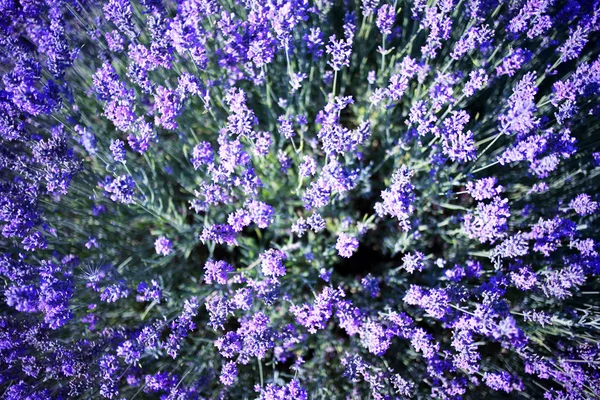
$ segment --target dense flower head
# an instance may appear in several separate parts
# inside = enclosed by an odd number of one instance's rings
[[[407,166],[403,166],[393,173],[391,186],[380,193],[383,201],[375,204],[375,210],[379,216],[389,215],[398,219],[402,230],[409,230],[409,218],[414,209],[412,204],[413,198],[412,192],[414,187],[410,182],[414,172],[409,170]]]
[[[487,177],[475,181],[471,181],[467,182],[466,188],[469,193],[474,199],[479,201],[492,198],[502,192],[503,188],[501,185],[497,185],[497,179],[494,177]]]
[[[534,98],[537,92],[537,88],[535,84],[536,74],[530,72],[525,75],[515,86],[508,102],[508,108],[507,113],[500,116],[499,119],[502,132],[507,134],[526,135],[538,125],[539,119],[535,116],[536,108]]]
[[[463,90],[464,96],[470,97],[474,95],[477,91],[482,89],[487,85],[489,78],[484,69],[478,69],[478,70],[470,72],[469,77],[469,81],[465,85]]]
[[[336,244],[336,249],[339,255],[345,258],[350,258],[354,252],[358,249],[359,243],[357,239],[346,234],[342,232],[338,237]]]
[[[467,213],[464,218],[464,229],[466,234],[471,238],[475,238],[484,243],[488,241],[492,243],[503,236],[510,213],[507,199],[502,199],[499,195],[492,198],[490,203],[479,202],[477,206],[476,211]]]
[[[380,293],[379,283],[378,279],[374,277],[370,274],[369,274],[361,280],[361,284],[363,285],[364,290],[371,294],[369,295],[374,298],[378,296]]]
[[[112,151],[113,158],[115,162],[122,162],[124,163],[126,159],[126,152],[124,142],[118,139],[117,139],[113,141],[112,140],[110,147],[111,153]]]
[[[302,400],[308,400],[308,395],[306,391],[300,384],[298,380],[294,379],[286,385],[281,387],[271,383],[266,385],[265,389],[258,387],[254,390],[259,393],[259,397],[256,399],[260,400],[281,399],[292,398]]]
[[[220,381],[226,386],[229,386],[233,384],[236,378],[238,373],[235,361],[230,361],[223,365],[220,377]]]
[[[590,196],[584,193],[579,195],[575,198],[569,202],[569,207],[575,211],[578,215],[582,216],[589,215],[595,213],[598,208],[598,204],[596,201],[592,201]]]
[[[395,17],[395,11],[392,5],[384,4],[378,9],[377,14],[377,26],[380,30],[382,34],[387,35],[392,34],[391,28],[394,23]]]
[[[168,238],[164,236],[159,236],[161,237],[157,238],[154,244],[155,246],[156,253],[163,256],[167,256],[168,255],[172,252],[173,244]]]
[[[329,37],[329,42],[326,47],[326,51],[328,55],[330,55],[331,59],[328,63],[335,71],[339,71],[343,66],[350,66],[350,56],[352,52],[352,39],[342,39],[338,40],[335,34]]]
[[[470,130],[464,132],[464,127],[469,122],[470,116],[462,110],[457,112],[453,112],[443,123],[442,138],[443,136],[443,152],[453,161],[457,161],[461,163],[475,159],[476,154],[476,149],[474,144],[473,135]]]
[[[269,249],[262,254],[261,255],[261,261],[262,271],[265,276],[270,276],[274,277],[283,276],[286,274],[286,269],[282,262],[288,257],[283,251],[276,249]]]
[[[211,144],[207,142],[202,142],[194,146],[191,161],[195,169],[199,169],[202,165],[206,165],[211,164],[214,158],[214,155]]]
[[[223,284],[227,284],[227,276],[229,272],[233,272],[234,268],[225,261],[220,261],[208,260],[204,267],[205,273],[204,277],[204,281],[208,284],[214,283]]]
[[[416,270],[420,272],[424,269],[424,254],[418,251],[414,252],[405,254],[402,259],[402,263],[401,267],[409,273],[413,273]]]
[[[129,204],[134,202],[134,197],[136,184],[132,177],[128,175],[121,175],[114,179],[110,179],[108,183],[103,187],[109,195],[112,201],[118,202],[120,203]]]

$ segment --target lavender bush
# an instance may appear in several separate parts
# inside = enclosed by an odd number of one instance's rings
[[[0,395],[2,399],[135,398],[188,399],[479,399],[483,398],[584,399],[600,398],[600,210],[600,0],[354,0],[181,0],[0,0],[0,218],[1,238]]]

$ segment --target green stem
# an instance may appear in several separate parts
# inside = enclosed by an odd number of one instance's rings
[[[384,33],[383,37],[382,44],[382,63],[381,72],[382,76],[385,70],[385,53],[386,55],[385,48],[386,35]]]
[[[257,358],[258,362],[260,378],[260,383],[261,387],[264,387],[264,383],[263,372],[262,362],[260,358]]]
[[[338,70],[335,70],[334,75],[333,87],[332,92],[332,97],[335,97],[337,81],[338,74]]]

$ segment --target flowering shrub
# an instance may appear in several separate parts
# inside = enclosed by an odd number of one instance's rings
[[[73,0],[18,1],[0,0],[0,220],[1,236],[0,395],[7,399],[93,398],[238,399],[292,399],[501,398],[507,394],[534,399],[588,399],[600,397],[600,273],[598,207],[600,199],[600,2],[596,0],[449,0],[363,1]]]

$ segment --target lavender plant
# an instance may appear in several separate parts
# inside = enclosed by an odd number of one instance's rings
[[[589,399],[600,397],[600,275],[598,205],[600,198],[600,1],[596,0],[343,0],[181,0],[0,0],[0,276],[0,396],[4,399],[124,398],[199,399],[347,399],[462,398]]]

